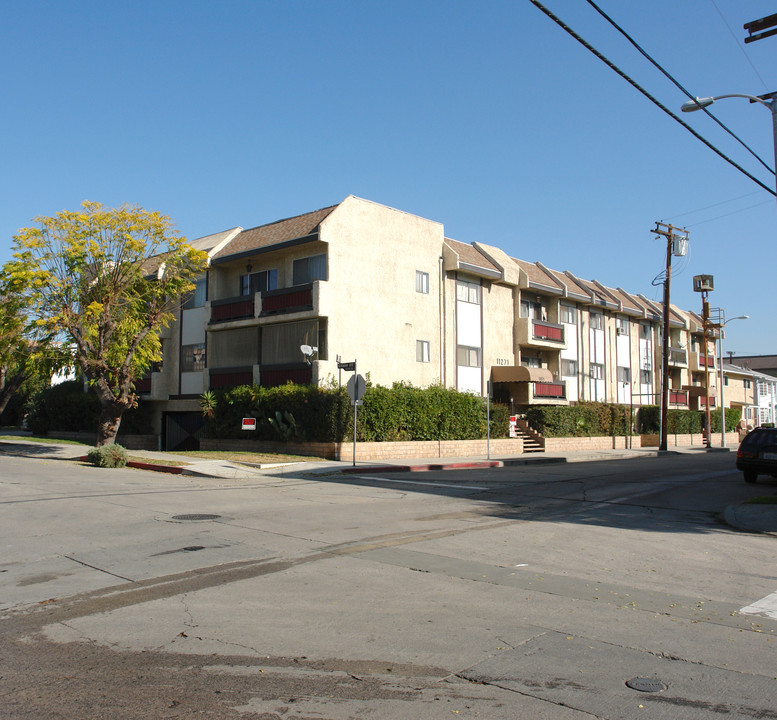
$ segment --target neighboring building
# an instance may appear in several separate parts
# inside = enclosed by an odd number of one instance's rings
[[[434,383],[484,395],[490,386],[494,398],[514,405],[561,404],[590,400],[637,405],[659,403],[661,359],[661,306],[647,298],[511,257],[497,247],[480,243],[467,244],[445,237],[443,224],[352,196],[337,205],[247,230],[238,227],[194,241],[192,245],[208,252],[211,264],[174,324],[162,334],[164,362],[137,388],[156,410],[157,427],[168,450],[191,443],[200,425],[199,398],[204,391],[250,383],[273,386],[289,381],[320,384],[338,379],[337,360],[358,361],[358,370],[379,385],[402,380],[421,387]],[[717,398],[715,352],[701,353],[700,318],[672,307],[670,319],[670,407],[703,408],[704,369],[709,368],[710,398]],[[306,344],[318,349],[309,364],[299,348]]]
[[[777,378],[777,355],[761,355],[739,356],[735,357],[737,365],[744,368],[757,371]]]

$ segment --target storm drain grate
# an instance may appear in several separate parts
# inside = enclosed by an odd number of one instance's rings
[[[173,520],[186,521],[193,521],[214,520],[219,518],[222,516],[215,514],[185,514],[181,515],[177,515],[172,517]]]
[[[626,681],[626,685],[630,688],[641,692],[654,693],[662,692],[664,690],[668,687],[660,681],[654,678],[642,678],[638,677]]]

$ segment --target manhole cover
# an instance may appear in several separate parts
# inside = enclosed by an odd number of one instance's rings
[[[219,518],[222,516],[215,514],[185,514],[181,515],[177,515],[172,517],[173,520],[184,521],[193,521],[214,520]]]
[[[638,678],[629,679],[626,683],[629,688],[642,692],[654,693],[661,692],[667,688],[662,682],[654,678]]]

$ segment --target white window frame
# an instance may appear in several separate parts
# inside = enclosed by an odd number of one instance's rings
[[[457,348],[457,363],[459,367],[481,367],[481,349],[477,347],[458,345]]]
[[[569,305],[562,304],[560,305],[561,323],[564,324],[570,324],[577,325],[577,308]]]
[[[415,289],[417,293],[429,294],[430,290],[429,281],[429,273],[424,271],[416,270],[416,282]]]
[[[591,378],[595,380],[604,380],[604,365],[601,363],[595,363],[591,362],[589,371]]]
[[[457,279],[457,284],[456,288],[458,301],[477,305],[481,305],[481,286],[477,283],[461,279]]]
[[[430,342],[423,340],[416,340],[416,361],[423,363],[430,363]]]

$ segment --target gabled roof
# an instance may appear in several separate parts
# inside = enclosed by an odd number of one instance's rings
[[[554,275],[550,274],[538,263],[533,263],[513,258],[513,260],[521,269],[526,275],[529,288],[560,295],[564,295],[564,287]]]
[[[339,206],[335,205],[329,207],[242,231],[224,248],[216,254],[213,261],[223,261],[231,256],[248,254],[252,251],[259,250],[283,243],[303,238],[314,234],[323,220]]]
[[[502,271],[484,255],[471,245],[447,238],[445,238],[444,243],[454,258],[455,265],[455,269],[491,278],[498,279],[502,279]]]
[[[538,261],[537,266],[541,268],[545,274],[551,277],[563,290],[563,294],[571,300],[586,301],[590,301],[590,294],[588,293],[573,280],[568,277],[562,272],[548,268]]]

